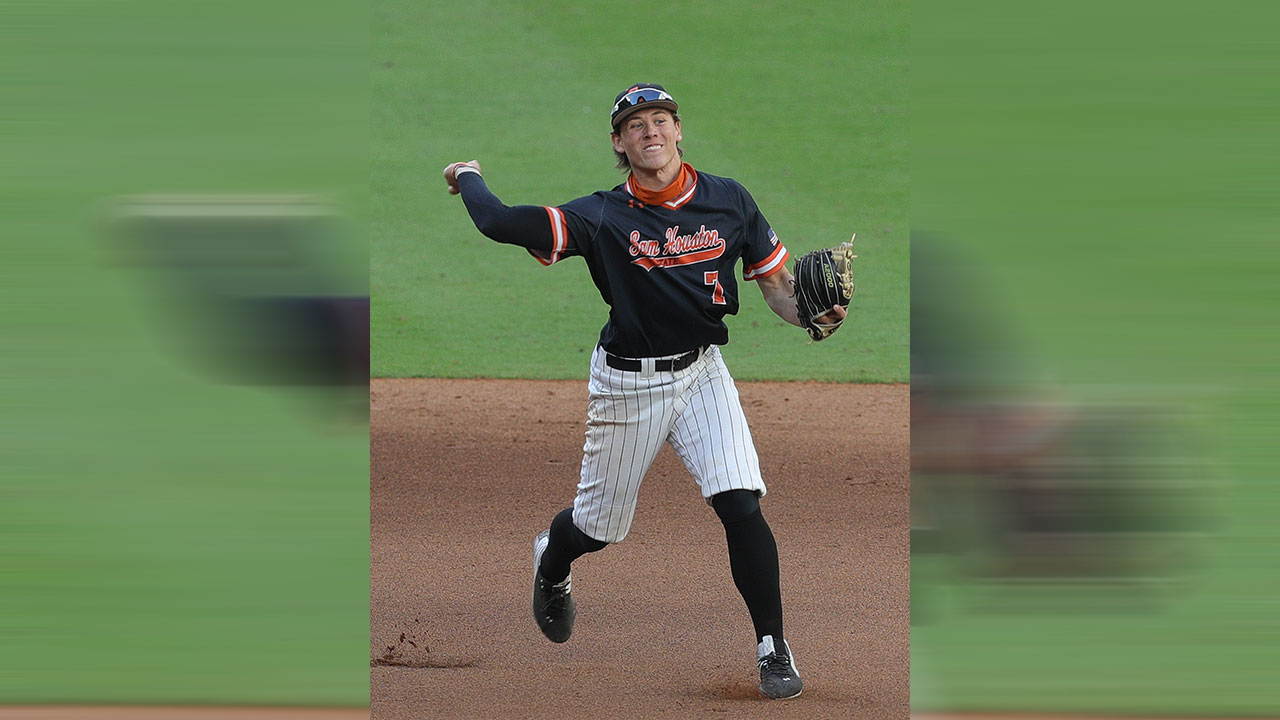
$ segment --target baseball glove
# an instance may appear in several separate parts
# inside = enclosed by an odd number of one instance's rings
[[[793,273],[795,294],[799,319],[814,341],[821,341],[835,332],[844,320],[818,323],[818,319],[829,312],[836,305],[848,308],[855,290],[852,260],[858,256],[853,254],[853,245],[851,240],[833,248],[811,251],[796,260]]]

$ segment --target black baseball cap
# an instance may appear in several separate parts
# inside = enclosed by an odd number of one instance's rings
[[[652,83],[640,83],[631,86],[617,95],[611,114],[611,124],[615,131],[621,121],[638,110],[652,107],[665,108],[676,114],[679,106],[669,93],[660,85]]]

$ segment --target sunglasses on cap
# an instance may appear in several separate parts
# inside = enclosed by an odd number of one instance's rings
[[[650,103],[669,110],[674,113],[678,106],[673,97],[660,87],[651,86],[636,87],[620,95],[616,101],[611,114],[611,124],[616,128],[623,118],[635,112],[645,105]]]
[[[620,111],[645,102],[651,102],[661,100],[665,100],[675,102],[671,95],[664,91],[653,88],[640,88],[627,93],[621,98],[616,103],[612,110],[611,115],[615,115]]]

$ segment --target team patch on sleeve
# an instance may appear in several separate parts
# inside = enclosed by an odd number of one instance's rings
[[[769,233],[769,239],[773,247],[772,252],[764,259],[759,262],[745,265],[743,273],[744,280],[757,280],[771,275],[784,267],[789,258],[789,254],[784,245],[780,243],[774,231],[770,228]]]
[[[548,266],[558,261],[563,257],[568,245],[568,227],[565,221],[563,212],[557,208],[548,206],[544,207],[548,214],[553,237],[553,244],[550,252],[528,249],[529,253],[543,265]]]

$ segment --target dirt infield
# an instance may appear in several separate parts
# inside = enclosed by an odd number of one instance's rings
[[[570,642],[558,646],[543,639],[529,614],[531,539],[572,501],[581,456],[587,399],[585,381],[385,380],[371,383],[371,693],[373,718],[708,718],[908,718],[909,452],[907,385],[739,384],[770,492],[762,503],[780,547],[788,635],[807,685],[802,697],[782,702],[762,700],[755,686],[754,639],[746,609],[731,581],[722,528],[678,458],[665,447],[646,479],[632,532],[626,541],[575,563],[576,629]]]
[[[0,706],[0,720],[370,720],[370,709],[350,708],[290,708],[215,706],[208,707],[176,706]],[[1176,720],[1141,716],[1084,716],[1020,714],[1011,713],[990,715],[974,714],[911,714],[911,720]],[[434,717],[425,710],[414,717]],[[721,711],[716,717],[739,717]],[[691,716],[697,716],[698,708],[690,708]],[[632,717],[650,717],[638,713]],[[505,717],[495,713],[492,718]]]
[[[209,706],[71,706],[0,706],[0,720],[367,720],[370,715],[368,708],[313,708]]]

